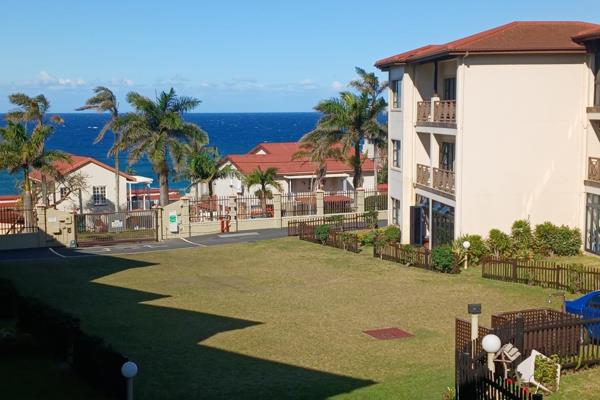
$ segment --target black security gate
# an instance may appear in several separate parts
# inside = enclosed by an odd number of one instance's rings
[[[153,241],[158,240],[158,215],[157,210],[138,210],[134,211],[130,211],[106,213],[97,213],[75,214],[76,230],[76,241],[78,246],[86,246],[134,242]]]
[[[585,250],[600,255],[600,196],[598,195],[587,193],[586,216],[585,246]]]
[[[432,211],[432,248],[442,245],[451,244],[454,240],[454,208],[438,202],[434,201]]]

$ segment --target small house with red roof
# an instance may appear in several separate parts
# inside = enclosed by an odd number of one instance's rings
[[[263,170],[272,167],[277,169],[277,180],[283,188],[282,193],[298,193],[311,192],[315,190],[315,184],[316,172],[318,165],[306,159],[293,159],[294,154],[301,150],[299,142],[280,142],[276,143],[262,143],[254,147],[247,154],[232,154],[224,157],[221,166],[230,165],[244,175],[248,175],[259,167]],[[339,191],[352,190],[353,170],[345,161],[331,159],[326,162],[326,174],[324,182],[324,191]],[[213,187],[213,194],[220,196],[224,196],[248,193],[253,195],[255,188],[244,187],[242,180],[237,178],[226,178],[215,181]],[[363,188],[374,189],[374,176],[373,159],[364,158],[363,167]],[[278,192],[274,188],[270,188],[275,192]]]
[[[117,202],[116,195],[116,181],[114,168],[91,157],[78,155],[69,155],[69,160],[54,162],[54,168],[60,173],[61,178],[55,181],[51,177],[47,177],[47,183],[48,203],[63,211],[99,212],[114,211]],[[130,208],[135,204],[135,200],[142,199],[147,195],[146,207],[151,207],[151,193],[146,189],[134,189],[133,185],[141,184],[148,186],[152,179],[128,174],[120,170],[119,175],[119,202],[122,210]],[[43,204],[41,185],[42,175],[39,170],[34,170],[30,174],[34,189],[40,198],[38,203]],[[143,204],[138,208],[143,208]]]
[[[380,59],[374,65],[389,75],[388,146],[389,222],[401,226],[403,242],[444,244],[464,234],[486,235],[494,227],[510,233],[511,224],[518,219],[527,219],[534,225],[545,221],[577,227],[582,231],[586,250],[600,254],[600,24],[574,21],[516,21],[441,44],[427,44]]]

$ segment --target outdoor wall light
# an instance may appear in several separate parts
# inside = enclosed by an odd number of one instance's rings
[[[468,267],[468,249],[469,249],[471,244],[470,243],[469,241],[465,240],[462,244],[463,247],[465,251],[465,256],[464,267],[465,271]]]
[[[122,375],[127,379],[127,393],[126,400],[133,400],[133,378],[137,375],[138,371],[138,367],[135,363],[131,361],[127,361],[122,365],[121,370]]]
[[[501,341],[499,337],[493,334],[489,334],[484,336],[481,342],[483,350],[488,354],[487,361],[488,369],[494,373],[495,373],[495,369],[494,358],[496,353],[500,350],[501,346]]]

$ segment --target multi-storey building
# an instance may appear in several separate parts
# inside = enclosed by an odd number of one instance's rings
[[[380,60],[375,65],[389,74],[389,171],[390,221],[402,227],[404,242],[439,244],[466,233],[487,234],[492,227],[508,231],[514,219],[529,218],[533,225],[545,221],[580,227],[586,236],[585,248],[600,253],[600,25],[582,22],[515,22],[441,45],[429,45]]]

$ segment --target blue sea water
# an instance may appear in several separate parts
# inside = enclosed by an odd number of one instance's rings
[[[263,142],[273,142],[296,141],[305,133],[313,129],[319,117],[319,113],[310,112],[306,113],[197,113],[185,115],[186,120],[200,125],[209,135],[209,145],[217,147],[222,155],[230,154],[245,153],[257,144]],[[93,142],[101,128],[108,118],[108,114],[76,113],[60,114],[64,121],[64,125],[57,128],[54,134],[47,142],[47,149],[56,149],[78,155],[90,156],[109,165],[113,166],[115,161],[107,156],[107,152],[112,143],[112,134],[108,132],[102,142],[94,145]],[[16,180],[23,177],[13,177],[4,171],[0,171],[0,195],[17,193]],[[144,158],[131,166],[133,174],[150,177],[155,179],[154,187],[158,187],[158,180],[148,160]],[[182,189],[186,187],[187,182],[171,180],[170,187]],[[124,153],[120,158],[122,169],[127,170],[127,157]]]

